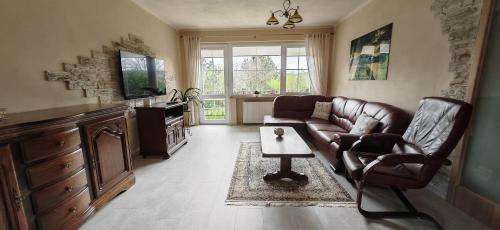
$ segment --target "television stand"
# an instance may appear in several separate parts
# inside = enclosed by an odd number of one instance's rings
[[[176,151],[188,142],[185,134],[184,119],[184,103],[168,104],[164,102],[162,103],[156,103],[149,107],[135,107],[138,126],[140,146],[140,154],[145,158],[149,155],[160,155],[167,159]]]

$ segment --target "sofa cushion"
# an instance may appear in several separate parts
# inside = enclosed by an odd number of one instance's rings
[[[359,115],[361,115],[363,108],[366,103],[365,101],[357,99],[350,99],[343,97],[335,97],[332,101],[332,111],[330,119],[334,124],[339,126],[349,132],[353,127],[355,122]]]
[[[330,121],[316,118],[308,118],[304,119],[304,121],[306,124],[331,124],[331,122]]]
[[[280,118],[274,117],[270,115],[265,115],[264,118],[264,125],[267,126],[286,126],[293,127],[303,138],[307,138],[308,137],[306,124],[303,119],[291,118]]]
[[[362,113],[358,118],[355,123],[355,124],[349,133],[354,134],[360,134],[358,135],[368,134],[372,133],[378,127],[380,123],[379,121],[369,116],[365,113]]]
[[[330,102],[316,102],[315,105],[313,113],[311,116],[311,118],[316,118],[325,120],[329,120],[329,118],[331,111],[332,107],[332,103]]]
[[[309,123],[311,124],[307,124],[307,125],[310,130],[317,131],[326,131],[335,132],[346,133],[347,131],[338,126],[331,123],[326,124],[320,123]]]
[[[280,118],[274,117],[270,115],[265,115],[264,118],[264,125],[275,125],[279,126],[280,125],[299,124],[305,124],[304,120],[303,119],[291,118]]]
[[[308,130],[310,134],[313,138],[314,139],[314,143],[321,149],[325,149],[328,150],[330,144],[335,138],[335,134],[339,133],[338,132],[326,131],[319,131],[315,130],[313,131],[310,126],[308,126]]]

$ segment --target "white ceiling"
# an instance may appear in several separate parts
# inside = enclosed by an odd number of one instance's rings
[[[198,29],[202,30],[215,29],[232,29],[263,28],[267,27],[266,22],[270,15],[270,10],[275,10],[282,9],[283,0],[132,0],[137,4],[158,17],[171,26],[177,29]],[[299,12],[305,20],[301,23],[297,24],[297,27],[332,26],[339,20],[343,18],[363,5],[370,0],[292,0],[292,6],[300,6]],[[283,18],[278,17],[281,26],[284,22]]]

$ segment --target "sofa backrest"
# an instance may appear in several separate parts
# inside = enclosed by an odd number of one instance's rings
[[[402,134],[406,130],[411,119],[410,115],[404,111],[394,106],[377,102],[367,102],[363,100],[343,97],[328,97],[316,95],[308,95],[304,96],[280,96],[275,99],[273,110],[273,116],[280,118],[297,118],[299,119],[310,118],[314,110],[316,101],[325,102],[332,101],[332,111],[329,118],[332,123],[348,131],[351,130],[359,116],[364,113],[380,121],[381,124],[376,132]]]
[[[348,131],[350,131],[354,125],[356,120],[363,110],[363,108],[366,103],[366,101],[361,100],[357,99],[353,99],[342,97],[335,97],[332,101],[332,111],[330,117],[330,121],[331,121],[338,126]]]
[[[309,118],[312,114],[314,110],[315,104],[317,101],[324,102],[331,101],[332,98],[318,95],[307,95],[303,96],[281,96],[277,97],[274,101],[273,112],[273,117],[290,118]]]
[[[384,103],[374,102],[367,102],[364,106],[362,113],[365,113],[371,117],[375,118],[381,122],[381,124],[376,132],[385,133],[403,134],[410,123],[411,117],[410,115],[401,109]]]
[[[403,134],[407,127],[411,118],[409,114],[398,108],[387,104],[376,102],[367,102],[363,100],[340,97],[335,97],[332,101],[332,112],[330,117],[330,121],[344,129],[350,131],[354,125],[358,117],[363,113],[380,121],[382,123],[375,132]]]

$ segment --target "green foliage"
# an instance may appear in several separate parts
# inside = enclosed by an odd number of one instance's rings
[[[302,72],[299,74],[296,72],[288,72],[286,76],[286,86],[287,92],[298,93],[309,93],[310,89],[310,81],[309,76],[306,72]]]
[[[144,92],[143,88],[147,87],[148,82],[147,78],[148,80],[147,72],[142,71],[138,71],[128,70],[130,71],[125,71],[122,73],[126,76],[125,78],[126,80],[125,85],[130,93],[130,94],[135,95],[139,95],[144,93]]]
[[[225,118],[225,100],[215,99],[209,99],[204,101],[204,115],[206,120],[224,120]]]
[[[222,59],[222,63],[224,58],[204,58],[202,65],[203,91],[204,95],[223,95],[225,91],[223,66],[216,66],[214,59]]]
[[[203,106],[203,102],[200,98],[200,89],[198,88],[188,88],[183,92],[182,90],[174,89],[172,90],[173,94],[171,100],[169,101],[174,102],[182,102],[186,103],[191,102],[195,103],[195,104]],[[184,109],[187,110],[187,106],[185,106]]]
[[[274,62],[270,56],[254,56],[250,57],[246,57],[242,60],[235,60],[235,62],[242,62],[240,63],[232,63],[238,67],[233,70],[233,82],[234,92],[240,94],[247,94],[252,93],[255,91],[259,91],[262,93],[269,93],[273,92],[278,93],[280,90],[280,71],[278,67]]]

